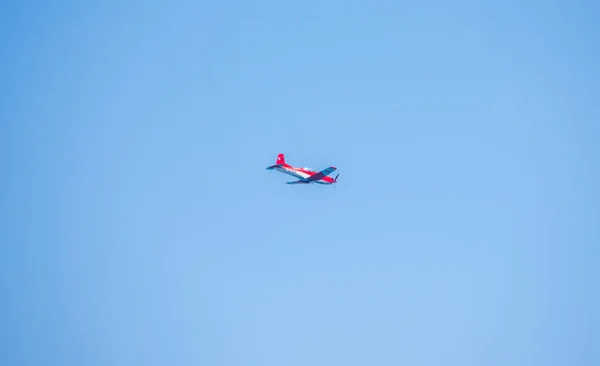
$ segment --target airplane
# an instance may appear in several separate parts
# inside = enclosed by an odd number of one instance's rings
[[[319,172],[310,168],[305,167],[303,168],[294,167],[286,163],[284,154],[280,153],[277,157],[276,164],[270,166],[265,169],[270,170],[275,170],[299,178],[299,180],[286,182],[288,184],[309,184],[314,183],[319,184],[330,185],[336,183],[339,174],[334,178],[328,176],[338,168],[331,166]]]

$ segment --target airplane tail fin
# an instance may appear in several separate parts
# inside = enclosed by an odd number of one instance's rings
[[[275,164],[277,165],[280,164],[286,165],[285,161],[285,157],[283,153],[279,153],[281,154],[278,154],[277,159]]]
[[[272,170],[278,167],[289,167],[289,165],[285,163],[285,158],[284,154],[280,153],[279,153],[277,157],[277,159],[274,165],[272,165],[266,168],[268,170]]]

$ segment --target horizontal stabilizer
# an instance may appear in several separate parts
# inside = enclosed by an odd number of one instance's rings
[[[308,184],[308,182],[304,180],[300,180],[296,181],[286,182],[286,184]]]
[[[269,170],[273,170],[275,168],[279,167],[283,167],[283,164],[276,164],[271,166],[270,166],[265,169]]]

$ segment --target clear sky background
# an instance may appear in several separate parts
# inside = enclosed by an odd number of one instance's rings
[[[0,13],[0,190],[0,365],[208,365],[215,366],[374,365],[579,365],[598,365],[600,358],[600,190],[600,49],[597,1],[213,1],[146,1],[49,2],[4,1]],[[334,164],[340,174],[337,186],[283,184],[292,178],[266,169],[283,152],[290,164],[321,169]]]

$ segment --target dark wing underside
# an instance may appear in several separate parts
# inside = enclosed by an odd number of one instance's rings
[[[308,181],[314,181],[319,180],[327,176],[336,170],[336,167],[332,167],[329,167],[307,178]]]

